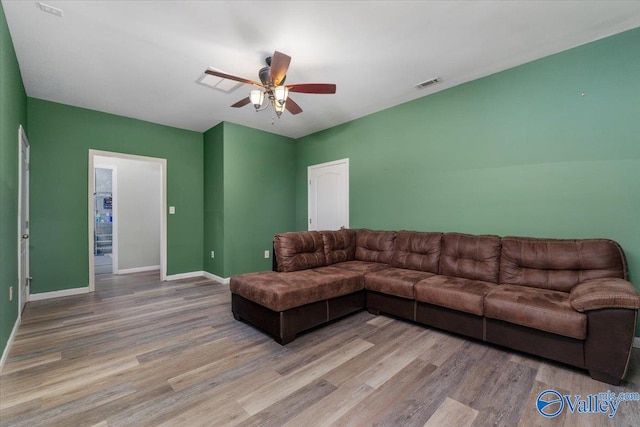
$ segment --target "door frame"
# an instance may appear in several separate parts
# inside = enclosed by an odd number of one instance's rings
[[[117,167],[112,165],[106,165],[94,163],[94,192],[95,190],[95,169],[110,169],[112,172],[112,192],[111,190],[112,198],[112,242],[112,274],[116,274],[118,270],[117,233],[118,228],[117,227],[118,223],[117,218],[117,209],[118,205],[117,200]],[[91,221],[95,222],[95,213]],[[95,263],[94,268],[95,270]]]
[[[25,276],[22,275],[23,270],[21,249],[23,238],[22,223],[26,220],[25,234],[30,234],[29,213],[29,177],[30,145],[26,133],[22,125],[19,125],[18,134],[18,152],[19,156],[18,169],[18,235],[17,234],[18,242],[17,246],[18,254],[18,277],[19,279],[17,292],[18,294],[18,318],[20,318],[23,307],[29,299],[30,290],[29,245],[28,240],[26,245],[24,262],[25,264]],[[23,172],[23,158],[22,152],[23,144],[26,148],[26,159],[27,169]],[[22,210],[23,202],[23,190],[25,199],[24,201],[26,213]],[[25,177],[23,183],[23,173],[26,172]]]
[[[94,168],[94,157],[98,156],[158,163],[161,165],[161,205],[160,230],[161,234],[160,239],[160,277],[161,281],[167,281],[167,159],[129,154],[123,153],[89,149],[88,158],[88,243],[89,277],[89,292],[95,292],[95,270],[93,252],[93,236],[95,227],[92,219],[94,215],[93,210],[94,205],[93,194],[95,191]]]
[[[312,206],[311,189],[311,175],[314,170],[337,165],[340,164],[346,164],[347,171],[346,178],[346,206],[347,218],[344,227],[349,229],[350,211],[349,202],[350,198],[349,191],[350,184],[349,183],[349,158],[345,158],[337,160],[309,166],[308,165],[307,172],[308,208],[307,223],[308,230],[316,230],[315,225],[311,223]]]

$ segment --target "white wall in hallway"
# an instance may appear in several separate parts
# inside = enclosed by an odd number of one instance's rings
[[[160,265],[161,212],[161,163],[97,156],[94,160],[95,164],[113,166],[117,167],[117,198],[116,215],[114,219],[117,223],[116,232],[118,267],[119,271],[152,267]]]

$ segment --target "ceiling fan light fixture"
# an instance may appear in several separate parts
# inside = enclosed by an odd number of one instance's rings
[[[273,103],[273,107],[278,117],[279,118],[284,111],[285,109],[285,105],[284,100],[282,104],[276,99],[274,99]]]
[[[277,86],[274,90],[275,103],[282,107],[284,110],[284,107],[288,94],[289,91],[287,87],[283,86]]]
[[[257,90],[252,90],[251,89],[249,99],[250,97],[250,102],[251,102],[257,111],[260,108],[263,103],[264,99],[264,93],[262,90],[256,89]]]

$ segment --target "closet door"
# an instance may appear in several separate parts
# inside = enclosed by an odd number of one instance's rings
[[[349,227],[349,159],[343,159],[337,161],[315,165],[308,167],[308,211],[309,217],[308,230],[335,230]]]

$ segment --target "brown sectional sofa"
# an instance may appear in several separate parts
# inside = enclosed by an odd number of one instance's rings
[[[373,314],[384,313],[586,369],[594,379],[617,385],[625,374],[634,337],[640,295],[627,280],[627,268],[624,253],[616,242],[604,239],[565,240],[433,232],[352,230],[347,230],[280,233],[274,240],[274,270],[231,277],[232,309],[235,318],[245,320],[272,334],[283,345],[293,340],[298,333],[365,308]]]

